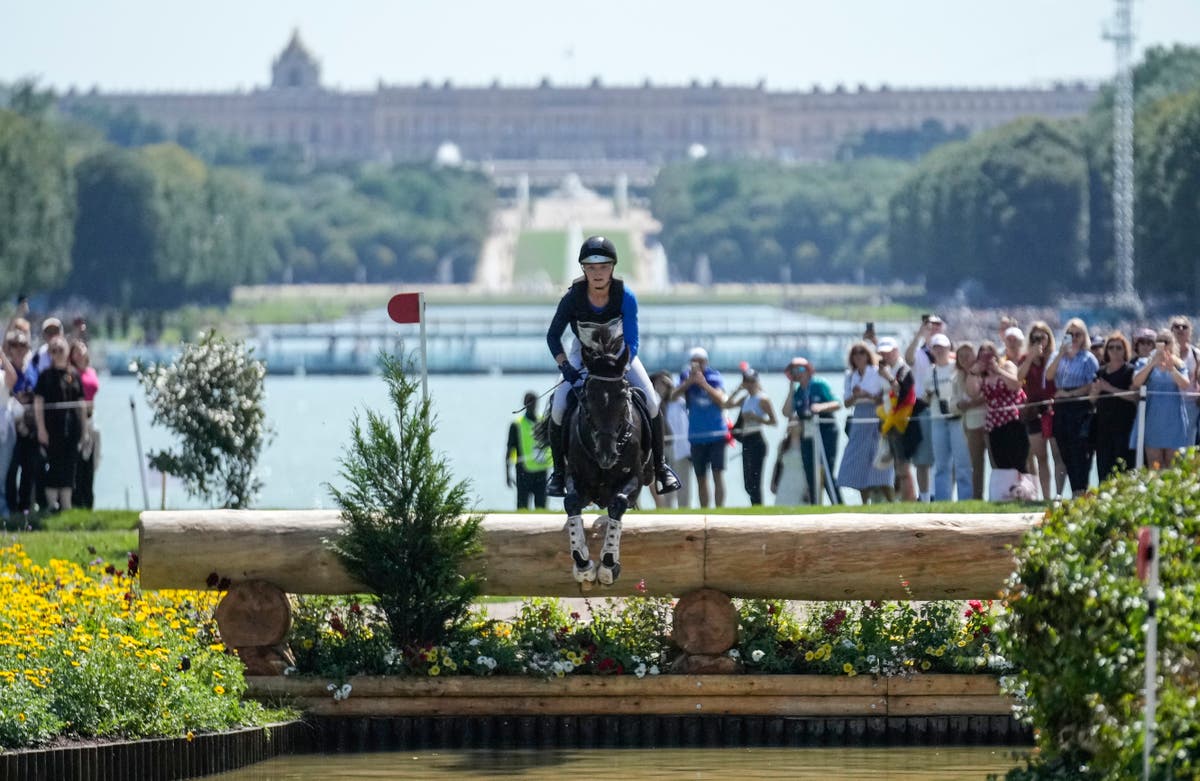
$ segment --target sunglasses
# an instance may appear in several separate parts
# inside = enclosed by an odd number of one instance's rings
[[[1183,323],[1176,323],[1171,326],[1172,330],[1179,331],[1185,331],[1190,330],[1190,325]]]
[[[1078,331],[1067,331],[1066,333],[1069,337],[1076,338],[1083,336],[1083,333]]]
[[[1105,349],[1108,350],[1116,349],[1125,350],[1124,345],[1119,343],[1110,344],[1106,345]]]

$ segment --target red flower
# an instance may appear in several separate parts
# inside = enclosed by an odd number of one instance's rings
[[[968,604],[972,611],[976,613],[980,613],[984,612],[981,600],[969,600]]]
[[[353,603],[350,608],[350,612],[354,614],[361,614],[361,606],[357,603]]]
[[[581,616],[578,612],[571,612],[570,617],[574,620],[580,620]]]
[[[133,577],[137,575],[139,568],[140,560],[138,554],[135,552],[130,552],[127,561],[127,570],[129,577]]]
[[[774,603],[771,603],[768,607],[767,611],[768,615],[774,615],[776,611],[776,607]]]
[[[339,616],[332,614],[329,620],[330,627],[335,631],[344,637],[348,635],[348,632],[345,627]]]
[[[116,575],[116,569],[114,565],[108,564],[105,568],[104,572],[109,575]]]
[[[645,593],[647,589],[645,579],[641,579],[635,586],[635,590],[641,593]]]

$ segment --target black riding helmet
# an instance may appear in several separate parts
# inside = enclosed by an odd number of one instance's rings
[[[584,241],[580,249],[578,261],[581,264],[604,263],[617,263],[617,255],[616,248],[610,240],[602,236],[591,236]]]

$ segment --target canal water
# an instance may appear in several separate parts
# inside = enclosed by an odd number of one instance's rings
[[[673,781],[752,781],[758,779],[790,779],[794,781],[821,781],[832,779],[907,781],[953,781],[1001,775],[1020,764],[1019,752],[1011,748],[915,748],[896,747],[890,748],[776,748],[448,751],[429,751],[284,757],[212,778],[222,781],[330,781],[474,779],[510,778],[531,781],[559,781],[565,778],[607,778]]]
[[[266,419],[275,431],[275,439],[265,448],[260,465],[264,487],[256,506],[263,509],[304,509],[332,507],[326,483],[337,483],[338,462],[350,440],[350,428],[354,415],[368,409],[386,413],[389,403],[382,378],[369,376],[267,376]],[[429,378],[429,389],[438,423],[433,445],[445,456],[456,478],[469,480],[477,509],[484,511],[510,511],[515,504],[515,492],[504,484],[504,458],[508,427],[526,391],[545,392],[557,381],[557,372],[538,374],[490,375],[434,375]],[[134,401],[145,451],[173,446],[170,431],[150,426],[151,415],[138,382],[132,377],[104,376],[96,400],[96,420],[102,432],[102,456],[95,487],[96,507],[142,509],[143,499],[130,402]],[[750,500],[742,485],[740,445],[727,451],[727,506],[748,506]],[[762,372],[762,381],[779,414],[788,391],[788,380],[777,367]],[[168,479],[165,504],[169,508],[196,508],[205,504],[187,497],[181,485]],[[784,425],[767,432],[766,486]],[[152,474],[148,491],[153,509],[162,503],[161,478]],[[843,383],[841,374],[823,375],[838,395]],[[741,381],[735,369],[724,376],[730,390]],[[846,491],[847,502],[857,501],[854,491]],[[771,503],[770,493],[764,487],[766,503]],[[551,507],[561,507],[561,500],[552,500]]]

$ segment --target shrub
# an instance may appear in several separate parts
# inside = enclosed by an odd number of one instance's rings
[[[386,617],[393,645],[407,653],[421,644],[438,644],[465,618],[479,590],[479,577],[461,574],[467,559],[480,550],[480,515],[469,515],[467,482],[454,482],[445,459],[435,454],[431,442],[435,426],[428,397],[416,403],[417,384],[400,360],[383,354],[380,362],[393,406],[392,419],[367,410],[365,422],[356,416],[352,430],[352,441],[341,461],[341,475],[348,485],[347,489],[329,488],[347,524],[333,545],[350,574],[372,591]]]
[[[188,344],[170,365],[134,365],[153,412],[153,423],[164,425],[180,437],[179,449],[151,452],[150,463],[157,470],[181,478],[189,495],[215,501],[228,508],[248,508],[262,485],[255,471],[262,447],[270,437],[263,408],[265,364],[251,358],[251,351],[240,341],[230,342],[210,330],[198,343]]]
[[[1159,692],[1154,778],[1197,778],[1200,774],[1200,546],[1200,458],[1193,450],[1166,471],[1128,473],[1115,477],[1084,498],[1051,508],[1040,525],[1028,533],[1018,553],[1019,566],[1005,593],[1010,608],[1004,650],[1018,670],[1016,689],[1027,701],[1022,716],[1035,727],[1040,752],[1026,769],[1011,772],[1011,779],[1040,778],[1116,779],[1141,777],[1143,684],[1147,609],[1142,584],[1136,578],[1136,531],[1142,524],[1160,527]]]
[[[144,593],[138,588],[133,558],[126,569],[96,564],[88,568],[56,559],[45,567],[33,563],[18,544],[0,550],[0,748],[14,748],[42,743],[57,735],[130,738],[181,735],[190,730],[216,730],[243,724],[264,724],[266,714],[257,703],[241,701],[245,686],[241,663],[216,640],[213,613],[220,594],[212,592],[163,591]]]

